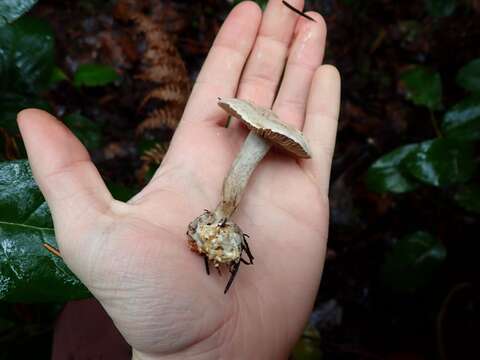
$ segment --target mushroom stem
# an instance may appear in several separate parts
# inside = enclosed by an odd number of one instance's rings
[[[241,149],[234,161],[223,183],[222,198],[214,211],[215,219],[226,219],[230,218],[236,209],[249,179],[254,170],[258,164],[264,157],[272,145],[256,134],[251,130],[243,144]]]

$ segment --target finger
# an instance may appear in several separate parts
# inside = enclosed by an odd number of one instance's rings
[[[274,104],[273,109],[279,116],[284,121],[291,124],[297,128],[302,130],[305,117],[306,104],[312,80],[315,71],[320,65],[323,59],[326,35],[326,25],[321,15],[314,12],[307,12],[309,16],[315,19],[315,22],[304,18],[300,18],[297,24],[296,33],[297,34],[289,52],[288,59],[279,92]]]
[[[68,227],[70,234],[75,235],[75,229],[72,224],[78,225],[83,221],[94,218],[110,207],[112,198],[96,168],[90,160],[87,150],[65,125],[46,112],[34,109],[28,109],[19,113],[17,117],[18,124],[26,147],[29,160],[33,174],[51,210],[55,225],[56,232]],[[59,240],[65,238],[60,234],[56,233]]]
[[[258,35],[242,76],[237,94],[237,97],[250,100],[261,106],[271,107],[284,67],[288,51],[299,15],[295,13],[284,5],[281,0],[270,0],[264,14]],[[303,9],[303,0],[290,0],[291,5],[299,9]]]
[[[336,68],[330,65],[323,65],[316,70],[312,83],[307,105],[306,118],[303,131],[311,147],[312,154],[312,158],[307,160],[302,161],[302,165],[307,172],[311,174],[318,185],[323,194],[328,194],[328,190],[332,158],[334,150],[339,110],[341,85],[339,72]]]
[[[208,120],[215,123],[224,122],[226,115],[217,105],[217,97],[232,97],[236,92],[243,68],[255,40],[261,18],[261,11],[257,4],[250,1],[241,3],[233,9],[223,24],[210,50],[207,58],[196,80],[182,120],[184,124],[190,122],[204,122]]]

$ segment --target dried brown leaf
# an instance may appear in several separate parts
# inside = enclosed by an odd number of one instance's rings
[[[184,70],[174,66],[162,63],[150,67],[145,69],[137,75],[134,78],[146,81],[150,81],[159,83],[170,82],[179,82],[179,80],[184,78]]]
[[[6,160],[14,160],[19,158],[19,149],[14,137],[11,136],[7,131],[2,128],[0,128],[0,135],[2,135],[4,140],[4,145],[3,154]]]
[[[157,143],[152,148],[148,150],[141,156],[141,160],[146,163],[151,164],[159,165],[163,159],[168,149],[168,143]]]
[[[150,149],[146,151],[141,157],[143,163],[139,170],[136,172],[136,176],[139,183],[144,183],[146,179],[147,175],[150,170],[152,166],[159,166],[163,159],[168,149],[169,143],[157,143]]]
[[[142,38],[145,43],[145,50],[140,58],[139,70],[134,79],[147,82],[153,86],[142,99],[139,108],[143,109],[150,100],[154,99],[164,102],[159,104],[154,102],[149,104],[147,116],[138,126],[136,130],[137,134],[143,134],[146,130],[162,128],[175,129],[178,123],[190,89],[190,80],[184,63],[171,36],[163,28],[164,24],[157,18],[155,22],[152,17],[152,8],[149,9],[149,15],[144,14],[145,6],[132,0],[119,0],[116,6],[115,15],[119,19],[133,22],[133,32],[134,37]],[[152,111],[150,104],[156,107]]]
[[[103,148],[103,155],[105,160],[111,160],[111,159],[124,157],[128,155],[128,149],[122,143],[118,142],[111,142]]]
[[[174,84],[168,85],[156,88],[151,91],[143,98],[140,108],[144,107],[144,106],[149,100],[154,98],[162,101],[175,103],[178,104],[184,104],[186,101],[186,92],[184,87]]]
[[[156,129],[165,128],[175,130],[180,120],[181,114],[181,109],[177,109],[168,107],[161,109],[157,109],[150,113],[147,118],[140,123],[137,127],[136,131],[137,135],[139,135],[150,129]]]

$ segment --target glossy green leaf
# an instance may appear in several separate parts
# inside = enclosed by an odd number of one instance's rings
[[[69,80],[68,76],[65,73],[62,69],[57,66],[54,66],[51,75],[49,82],[50,87],[53,87],[59,83],[63,81]]]
[[[298,341],[293,350],[293,360],[319,360],[323,359],[323,355],[317,343],[314,342],[308,339],[303,338]]]
[[[443,186],[455,183],[459,183],[467,181],[474,172],[475,166],[473,155],[473,148],[471,143],[459,141],[447,138],[441,138],[433,140],[426,141],[419,144],[417,150],[408,155],[405,161],[405,167],[409,172],[413,176],[425,183],[436,186]]]
[[[93,149],[98,148],[101,144],[102,140],[101,131],[101,126],[97,123],[91,120],[77,112],[68,115],[63,118],[64,122],[69,128],[79,139],[88,149]]]
[[[406,172],[403,168],[402,163],[406,157],[417,149],[417,144],[411,144],[396,149],[383,156],[373,163],[367,171],[366,180],[367,187],[372,191],[383,193],[384,192],[403,193],[414,190],[418,187],[419,183]]]
[[[452,15],[456,7],[456,0],[425,0],[425,5],[428,12],[430,16],[437,18],[444,17]]]
[[[75,86],[87,86],[91,87],[96,86],[101,86],[109,84],[119,79],[120,77],[119,75],[113,67],[107,65],[97,64],[83,64],[85,65],[80,65],[74,75],[74,79],[73,81]]]
[[[321,342],[320,333],[313,326],[309,325],[305,330],[302,338],[298,341],[293,350],[293,360],[322,360],[323,356],[320,346]]]
[[[31,9],[38,0],[0,0],[0,26],[15,20]]]
[[[0,162],[0,300],[15,302],[43,302],[64,301],[89,297],[89,293],[79,280],[75,277],[60,258],[52,254],[42,246],[44,242],[56,247],[53,225],[48,207],[33,178],[27,161]]]
[[[480,214],[480,186],[475,184],[469,184],[464,186],[455,194],[454,198],[457,203],[466,210]]]
[[[405,71],[401,74],[401,78],[406,90],[406,97],[416,105],[425,106],[432,110],[440,109],[442,105],[441,101],[442,95],[442,86],[440,74],[429,68],[421,66],[414,66]]]
[[[434,238],[431,234],[422,231],[418,231],[403,238],[397,241],[391,250],[386,256],[385,262],[382,267],[382,277],[385,285],[396,291],[413,291],[426,285],[432,278],[447,256],[445,247]]]
[[[459,70],[456,80],[459,85],[465,89],[472,92],[480,93],[480,57],[471,61]]]
[[[12,91],[20,93],[34,93],[46,89],[48,86],[54,66],[54,37],[51,27],[44,21],[27,17],[22,17],[13,23],[0,28],[0,91]]]
[[[138,190],[119,184],[108,182],[107,186],[113,197],[117,200],[123,201],[126,202],[132,198],[138,191]]]
[[[480,139],[480,96],[479,96],[466,99],[455,105],[455,106],[445,113],[442,125],[442,130],[445,136],[455,138],[462,140],[475,140]]]
[[[0,93],[0,128],[6,129],[8,131],[12,134],[18,133],[18,129],[16,121],[17,113],[26,108],[38,108],[46,110],[50,110],[48,104],[44,101],[34,96],[27,96],[15,93],[3,92],[5,93]]]

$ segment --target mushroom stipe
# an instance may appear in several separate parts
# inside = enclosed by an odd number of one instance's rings
[[[231,275],[225,288],[224,293],[229,290],[238,272],[240,264],[252,265],[254,257],[247,241],[248,235],[243,233],[239,226],[229,219],[238,207],[242,195],[248,181],[255,168],[267,153],[272,145],[280,148],[290,155],[300,158],[311,158],[311,153],[308,144],[302,133],[289,125],[280,121],[278,117],[272,110],[258,106],[248,101],[233,98],[229,99],[218,98],[218,105],[230,115],[239,119],[251,130],[225,178],[223,184],[221,200],[214,211],[206,210],[189,224],[187,232],[189,248],[193,251],[204,257],[206,272],[210,274],[209,265],[211,261],[220,273],[220,266],[227,266]],[[248,257],[248,261],[242,258],[244,251]]]

